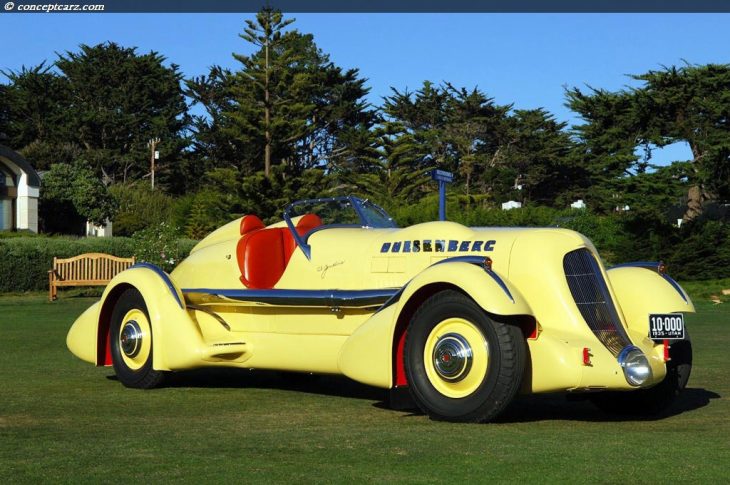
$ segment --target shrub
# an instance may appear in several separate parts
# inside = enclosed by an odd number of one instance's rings
[[[148,262],[156,265],[167,271],[171,271],[181,260],[183,256],[182,250],[178,240],[179,229],[169,223],[163,222],[155,226],[151,226],[134,234],[133,238],[135,255],[139,261]]]
[[[132,238],[117,237],[111,238],[81,238],[33,236],[35,237],[16,237],[4,239],[0,239],[0,293],[9,292],[43,291],[48,289],[48,278],[47,271],[52,268],[53,257],[66,258],[85,253],[100,252],[122,257],[136,256],[140,260],[144,260],[139,254],[135,242]],[[177,262],[188,254],[197,241],[184,239],[177,241]]]
[[[47,271],[52,268],[53,257],[66,258],[89,252],[101,252],[123,257],[131,257],[134,253],[134,247],[130,238],[94,238],[78,239],[63,237],[19,237],[0,240],[0,292],[42,291],[48,289],[48,278]]]
[[[109,191],[118,205],[118,211],[113,220],[113,229],[115,234],[119,236],[131,236],[136,232],[169,220],[172,212],[173,200],[167,195],[158,190],[153,190],[146,184],[119,184],[111,186]]]
[[[677,279],[698,280],[730,278],[730,225],[719,221],[701,221],[696,223],[684,225],[678,234],[674,244],[666,251],[668,255],[667,260],[670,274]]]

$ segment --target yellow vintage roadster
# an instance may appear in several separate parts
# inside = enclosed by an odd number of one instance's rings
[[[340,374],[359,382],[410,395],[421,409],[435,419],[459,421],[487,421],[496,417],[519,393],[565,392],[587,397],[607,411],[647,414],[662,411],[687,384],[692,362],[691,344],[685,331],[683,313],[695,311],[689,297],[658,263],[632,263],[605,270],[591,242],[579,233],[559,228],[472,228],[442,220],[399,229],[382,208],[353,196],[295,202],[286,209],[282,221],[266,227],[258,217],[249,214],[214,231],[170,274],[143,262],[115,276],[99,300],[78,318],[68,333],[67,346],[78,358],[99,366],[112,366],[120,382],[128,387],[151,388],[160,385],[168,372],[219,366]]]

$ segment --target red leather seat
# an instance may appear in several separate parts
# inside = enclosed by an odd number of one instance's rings
[[[244,235],[255,230],[262,229],[266,226],[263,223],[260,218],[255,215],[247,215],[242,217],[240,225],[240,234]]]
[[[248,288],[263,289],[273,288],[282,276],[291,257],[296,247],[296,242],[288,228],[263,228],[263,223],[259,226],[253,218],[246,226],[248,230],[244,234],[244,223],[246,219],[253,216],[246,216],[241,223],[241,231],[243,235],[237,246],[237,259],[241,273],[240,281]],[[298,234],[302,235],[321,224],[321,219],[313,214],[307,214],[298,221],[296,228]]]

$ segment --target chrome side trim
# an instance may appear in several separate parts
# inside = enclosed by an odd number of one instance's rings
[[[377,309],[375,313],[377,313],[391,306],[399,301],[404,291],[408,284],[408,282],[394,294],[381,306]]]
[[[689,301],[686,295],[680,285],[672,278],[669,275],[665,274],[660,275],[677,291],[685,302],[685,304],[689,304]]]
[[[664,266],[664,263],[660,262],[652,262],[641,261],[637,262],[632,262],[619,264],[610,268],[609,270],[625,267],[636,267],[651,270],[656,272],[668,282],[682,298],[685,302],[685,304],[689,304],[689,300],[680,285],[672,278],[661,270],[660,272],[660,267]]]
[[[483,256],[470,256],[457,256],[444,259],[433,264],[433,266],[446,263],[463,262],[476,265],[480,267],[498,284],[513,304],[515,304],[515,300],[506,284],[498,274],[491,269],[485,267],[484,263],[486,258]]]
[[[230,325],[219,315],[215,312],[207,308],[202,306],[192,305],[187,305],[188,310],[195,310],[203,312],[209,315],[213,318],[225,328],[226,330],[231,331]]]
[[[243,290],[196,288],[182,289],[183,294],[195,301],[209,297],[225,302],[236,302],[283,306],[337,308],[372,308],[381,306],[399,292],[399,288],[391,288],[368,290],[301,290],[279,289],[249,289]],[[216,303],[209,299],[206,303]]]
[[[146,268],[151,270],[155,272],[163,281],[166,285],[180,307],[181,309],[185,308],[183,303],[180,299],[174,286],[167,273],[163,270],[157,266],[151,263],[143,262],[139,262],[130,267],[130,269],[141,268]]]
[[[513,304],[515,304],[514,298],[505,283],[497,273],[490,269],[485,269],[486,273],[494,279],[497,284],[501,287]]]

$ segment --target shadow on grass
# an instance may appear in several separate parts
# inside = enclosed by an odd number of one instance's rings
[[[276,371],[222,368],[218,369],[201,369],[171,373],[164,382],[163,387],[174,388],[242,388],[271,389],[350,398],[374,401],[383,401],[387,399],[388,391],[358,383],[342,376]],[[116,380],[116,375],[106,377],[111,380]]]
[[[722,397],[714,392],[699,388],[689,388],[684,390],[672,405],[664,411],[656,415],[644,416],[606,413],[600,410],[587,399],[569,399],[563,394],[549,394],[518,397],[512,404],[495,422],[505,423],[520,422],[531,422],[553,420],[560,420],[594,422],[621,422],[658,420],[696,410],[709,405],[711,400]]]
[[[361,384],[341,376],[273,371],[220,368],[221,369],[201,369],[170,374],[164,385],[169,388],[249,388],[278,390],[373,401],[372,406],[384,409],[392,409],[389,403],[389,391]],[[565,394],[548,394],[525,396],[518,396],[515,400],[494,422],[501,423],[512,423],[560,420],[594,422],[650,421],[662,419],[699,409],[710,404],[711,400],[720,398],[720,394],[701,388],[687,388],[669,408],[660,414],[647,417],[608,414],[598,409],[588,399],[568,399]],[[405,417],[422,415],[415,405],[401,404],[395,412],[401,412]],[[107,379],[116,380],[116,376],[111,375]]]

